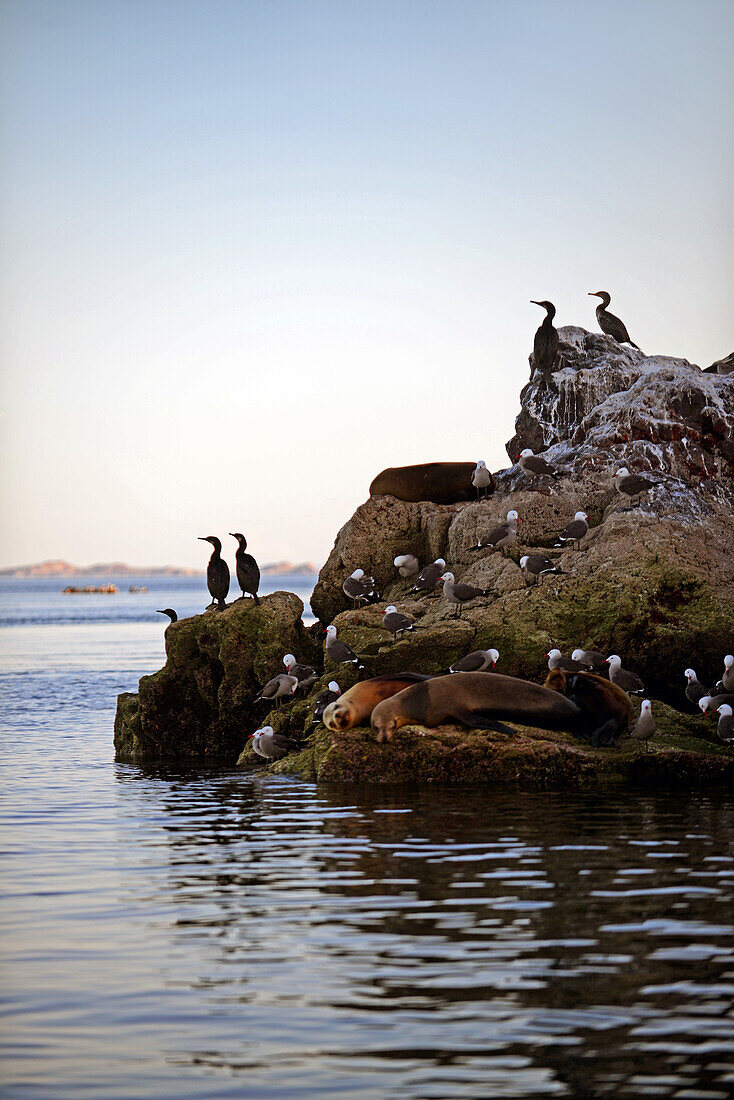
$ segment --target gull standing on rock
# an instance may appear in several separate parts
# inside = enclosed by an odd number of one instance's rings
[[[552,373],[558,357],[559,345],[558,333],[553,324],[553,319],[556,314],[556,307],[549,301],[539,301],[531,300],[531,304],[536,304],[546,310],[546,317],[536,332],[534,340],[534,348],[533,352],[535,367],[543,373]]]
[[[224,610],[226,606],[226,598],[229,591],[230,581],[230,574],[228,566],[221,556],[221,540],[215,536],[198,537],[200,541],[207,541],[214,547],[207,568],[207,584],[213,602],[208,606],[207,610],[215,606],[220,610]]]
[[[352,663],[358,670],[363,670],[364,666],[356,652],[347,644],[337,639],[337,629],[333,624],[326,627],[326,640],[325,647],[326,653],[332,661],[338,664],[347,663]]]
[[[548,670],[560,669],[564,672],[588,672],[588,667],[571,658],[565,657],[558,648],[554,648],[544,655],[548,658]]]
[[[546,476],[554,479],[558,479],[557,469],[541,456],[535,455],[531,448],[526,448],[521,451],[518,459],[518,463],[524,472],[534,476]]]
[[[394,564],[397,568],[401,577],[407,579],[419,573],[420,567],[418,558],[412,554],[398,555],[394,560]]]
[[[291,676],[295,676],[298,682],[298,688],[305,688],[315,683],[318,677],[315,669],[311,666],[303,664],[297,662],[293,654],[287,653],[282,660],[287,672]]]
[[[268,761],[283,758],[294,746],[294,742],[284,734],[275,733],[273,727],[268,725],[257,730],[249,735],[252,739],[252,746],[255,753]]]
[[[517,540],[519,518],[517,511],[513,509],[507,512],[506,521],[493,528],[487,535],[481,536],[477,544],[466,549],[473,551],[477,551],[481,549],[488,548],[501,551],[503,556],[507,556],[505,551]]]
[[[600,674],[602,669],[606,664],[606,659],[601,652],[592,650],[585,650],[580,648],[574,650],[571,656],[574,661],[577,661]]]
[[[686,698],[693,706],[697,706],[700,700],[705,696],[709,695],[709,690],[702,685],[698,680],[695,671],[691,668],[685,669],[685,675],[687,682],[685,693]]]
[[[729,654],[724,657],[724,671],[721,679],[717,685],[717,690],[720,689],[726,692],[734,692],[734,655]]]
[[[490,590],[478,588],[462,582],[456,583],[453,572],[447,572],[440,578],[443,582],[443,593],[448,602],[456,607],[456,617],[460,617],[462,606],[479,597],[491,595]]]
[[[294,694],[298,686],[298,680],[296,676],[284,673],[277,675],[267,682],[261,690],[260,695],[256,697],[255,701],[264,700],[270,702],[275,701],[278,708],[281,704],[281,699],[285,696]]]
[[[450,666],[450,673],[469,672],[483,672],[495,667],[500,655],[496,649],[492,648],[484,651],[475,651],[466,655]]]
[[[699,701],[698,705],[704,715],[708,715],[709,711],[716,712],[721,705],[725,705],[734,706],[734,694],[730,693],[723,693],[714,696],[708,695],[702,697]]]
[[[322,717],[326,707],[340,696],[341,690],[337,681],[330,681],[326,690],[320,693],[315,700],[312,724],[317,725],[322,721]]]
[[[379,594],[376,590],[374,577],[368,575],[361,569],[357,569],[343,582],[342,589],[346,596],[353,601],[353,607],[358,609],[361,600],[367,603],[380,599]]]
[[[719,716],[717,727],[717,733],[720,738],[725,741],[731,741],[734,737],[734,721],[732,717],[733,714],[732,705],[724,703],[717,708]]]
[[[617,342],[626,343],[639,350],[638,346],[631,340],[625,325],[619,318],[607,310],[612,297],[605,290],[596,292],[588,292],[590,296],[595,296],[601,298],[601,303],[597,306],[595,311],[599,325],[604,333],[613,337]]]
[[[537,554],[532,555],[525,555],[520,558],[520,569],[526,581],[526,585],[529,587],[538,583],[540,577],[546,574],[565,575],[563,572],[553,560],[543,555]]]
[[[576,548],[579,549],[580,541],[587,533],[589,528],[588,517],[586,513],[582,511],[576,511],[574,518],[557,536],[557,540],[556,547],[566,542],[572,542],[576,543]]]
[[[641,705],[641,713],[629,735],[632,739],[645,742],[646,748],[649,741],[654,735],[656,731],[656,725],[651,710],[651,704],[649,700],[644,699]]]
[[[393,634],[394,641],[397,641],[398,634],[413,631],[415,627],[412,620],[398,611],[396,605],[390,605],[386,607],[382,620],[382,626]]]
[[[621,657],[615,654],[606,658],[609,665],[609,679],[613,683],[629,694],[634,693],[639,693],[644,691],[644,683],[638,675],[621,667]]]
[[[445,568],[446,564],[445,559],[439,558],[427,566],[420,572],[410,593],[428,594],[433,591],[441,578],[441,574]]]
[[[471,478],[472,484],[477,491],[477,500],[481,495],[488,496],[489,487],[492,483],[492,477],[486,466],[485,460],[479,460]]]
[[[638,497],[642,493],[652,488],[654,483],[641,475],[637,474],[631,474],[627,467],[620,467],[613,476],[613,481],[616,488],[620,494],[629,498]]]

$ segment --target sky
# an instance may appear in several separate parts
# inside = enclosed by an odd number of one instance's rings
[[[734,6],[729,0],[614,2],[369,2],[180,0],[5,0],[0,10],[0,232],[3,260],[0,282],[2,567],[59,557],[81,564],[107,560],[203,567],[209,551],[197,536],[243,531],[258,561],[311,559],[319,566],[380,468],[414,462],[482,459],[503,469],[541,311],[529,299],[552,299],[558,322],[597,329],[590,290],[608,289],[633,338],[647,353],[678,355],[704,366],[733,350]]]

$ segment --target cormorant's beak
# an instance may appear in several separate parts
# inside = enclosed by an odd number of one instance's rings
[[[536,304],[541,305],[540,301],[530,300],[530,304]]]
[[[209,541],[208,537],[196,537],[201,541]]]
[[[597,292],[588,292],[588,296],[597,296],[601,297],[601,295]]]

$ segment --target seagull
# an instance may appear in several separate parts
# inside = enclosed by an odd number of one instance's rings
[[[636,497],[653,487],[654,483],[641,475],[637,474],[631,474],[627,467],[620,467],[613,476],[613,482],[619,493],[629,498]]]
[[[717,686],[721,686],[722,690],[728,692],[734,692],[734,655],[729,654],[724,657],[724,671],[721,680]]]
[[[548,667],[549,671],[559,669],[565,672],[587,672],[589,667],[571,658],[564,657],[559,649],[554,648],[544,655],[548,658]]]
[[[412,620],[398,611],[396,605],[389,605],[385,610],[382,620],[382,626],[393,634],[394,641],[396,641],[398,634],[413,631],[415,628]]]
[[[410,593],[418,593],[427,594],[433,591],[441,578],[441,575],[446,565],[444,558],[437,558],[434,562],[425,567],[419,574],[413,587]]]
[[[693,706],[697,706],[701,698],[709,694],[708,689],[703,686],[698,680],[695,671],[691,668],[685,669],[685,676],[687,681],[687,685],[685,689],[685,695],[687,699]]]
[[[725,693],[714,696],[707,695],[702,697],[699,701],[698,705],[705,716],[711,711],[717,711],[721,705],[725,705],[734,706],[734,694],[729,693]]]
[[[646,748],[649,741],[654,735],[656,731],[656,725],[651,710],[651,704],[649,700],[644,699],[641,705],[641,713],[629,735],[633,739],[645,742]]]
[[[573,661],[577,661],[600,674],[605,671],[606,659],[601,652],[592,650],[584,650],[580,648],[574,650],[571,656]]]
[[[607,662],[609,665],[609,677],[610,681],[628,693],[639,693],[645,690],[643,682],[638,675],[621,667],[621,657],[615,654],[608,657]]]
[[[568,542],[575,542],[578,550],[580,541],[587,533],[589,528],[588,517],[586,513],[582,511],[577,511],[574,516],[574,519],[558,534],[556,546],[560,546],[561,543]]]
[[[312,725],[317,725],[321,722],[323,714],[327,706],[338,698],[342,691],[337,681],[330,681],[326,690],[320,693],[315,700]]]
[[[491,592],[462,582],[456,583],[453,572],[447,572],[440,578],[443,582],[443,593],[448,602],[456,606],[456,617],[460,617],[462,605],[482,596],[489,596]]]
[[[492,483],[492,477],[486,466],[485,460],[479,460],[471,478],[472,484],[477,489],[477,499],[479,500],[481,495],[488,496],[490,487]],[[484,490],[483,495],[481,490]]]
[[[518,462],[522,470],[526,473],[536,476],[547,476],[557,480],[558,475],[554,466],[547,462],[547,460],[540,456],[535,456],[531,448],[525,448],[520,453]]]
[[[734,737],[734,722],[732,716],[733,712],[730,704],[725,703],[720,705],[717,709],[719,716],[717,728],[717,734],[722,740],[731,741]]]
[[[268,701],[276,700],[276,706],[280,706],[280,700],[285,696],[294,694],[298,686],[298,680],[296,676],[285,673],[280,673],[267,682],[261,690],[261,694],[256,697],[255,701],[265,700]]]
[[[563,572],[553,560],[543,555],[537,554],[525,555],[520,558],[520,568],[525,578],[528,587],[538,583],[540,576],[547,574],[551,574],[564,575]]]
[[[499,653],[494,647],[484,651],[480,650],[469,653],[450,666],[450,673],[467,672],[479,672],[486,671],[494,667],[499,659]]]
[[[326,627],[326,642],[325,646],[326,652],[330,659],[338,664],[347,663],[351,663],[358,669],[363,670],[364,666],[357,654],[349,645],[337,639],[337,629],[333,624]]]
[[[285,756],[296,744],[284,734],[275,733],[273,727],[268,725],[261,728],[249,735],[252,739],[252,746],[255,753],[267,760],[274,760]]]
[[[398,569],[400,576],[406,579],[416,575],[420,569],[419,559],[415,555],[409,554],[397,556],[394,560],[394,564]]]
[[[318,677],[315,669],[311,666],[298,663],[294,655],[289,653],[284,656],[283,661],[288,674],[297,678],[299,688],[304,688],[308,687],[314,683]]]
[[[486,548],[499,549],[505,557],[506,551],[517,539],[518,527],[519,520],[517,511],[513,509],[507,512],[506,521],[496,526],[486,535],[481,536],[477,544],[467,549],[474,551]]]
[[[342,589],[346,596],[353,601],[353,608],[360,607],[360,600],[366,603],[378,601],[380,597],[375,587],[375,581],[373,577],[365,574],[364,570],[357,569],[343,582]]]

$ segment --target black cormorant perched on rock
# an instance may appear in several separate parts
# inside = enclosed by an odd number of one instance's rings
[[[605,291],[589,292],[589,296],[597,296],[603,301],[597,306],[595,311],[599,325],[603,332],[611,336],[620,343],[627,343],[639,350],[638,346],[631,340],[625,324],[607,309],[611,300],[609,293]]]
[[[256,605],[260,603],[257,593],[260,581],[260,568],[252,555],[246,552],[247,542],[245,536],[240,533],[230,533],[238,542],[238,547],[235,558],[236,562],[236,573],[239,585],[242,591],[242,599],[247,592],[252,595]]]
[[[229,591],[230,579],[230,573],[227,564],[221,557],[221,540],[215,536],[205,536],[198,539],[209,542],[214,548],[207,567],[207,585],[213,601],[209,607],[217,606],[222,611],[226,606],[225,600]]]
[[[550,301],[539,301],[531,300],[531,304],[536,304],[546,309],[546,317],[536,332],[534,340],[534,362],[537,369],[551,374],[557,361],[559,348],[559,339],[557,330],[552,323],[556,313],[556,308]]]
[[[177,613],[174,609],[170,608],[164,609],[157,609],[156,613],[160,613],[168,616],[172,624],[178,621]]]

